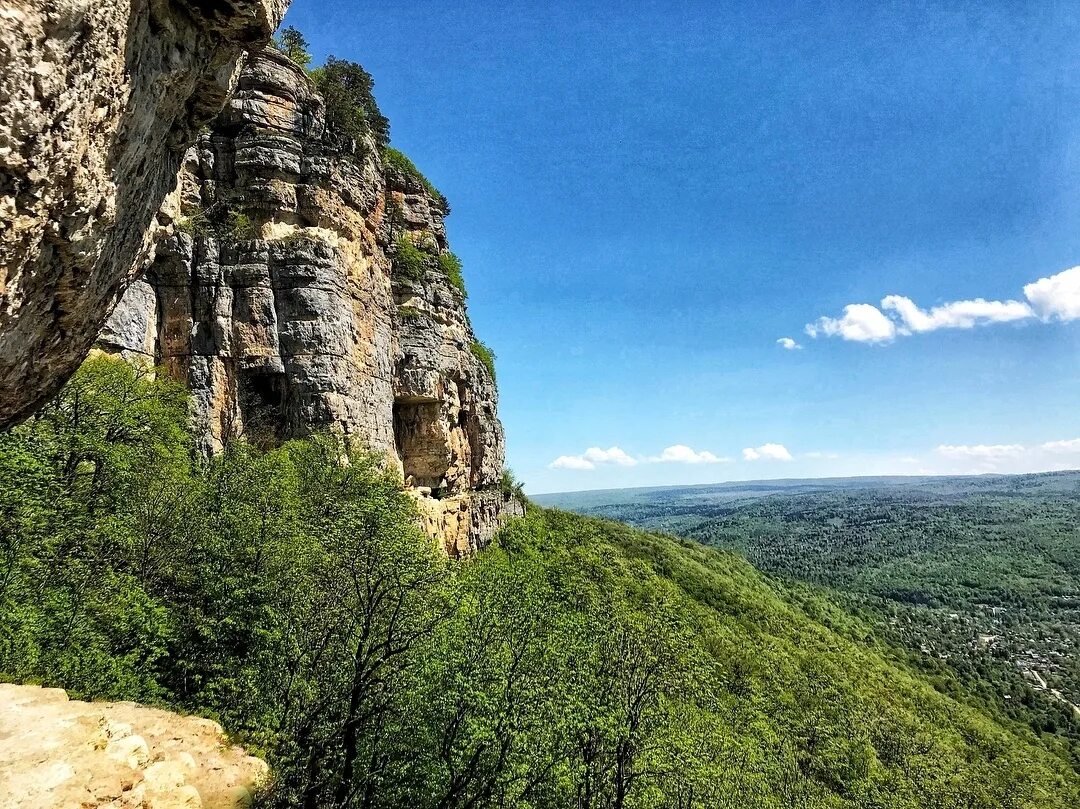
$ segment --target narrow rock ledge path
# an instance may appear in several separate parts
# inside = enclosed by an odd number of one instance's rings
[[[250,805],[252,793],[269,774],[265,762],[228,743],[219,725],[211,720],[177,714],[132,703],[92,703],[70,700],[64,690],[25,685],[0,684],[0,809],[200,809],[237,809]]]

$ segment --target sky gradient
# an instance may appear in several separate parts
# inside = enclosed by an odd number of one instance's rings
[[[451,201],[449,240],[463,262],[474,328],[497,353],[500,411],[508,436],[508,461],[532,492],[780,477],[1076,468],[1080,459],[1080,269],[1080,204],[1080,24],[1073,4],[856,3],[570,2],[531,3],[401,2],[391,10],[369,3],[295,0],[286,21],[306,33],[318,64],[329,54],[358,61],[372,73],[394,145],[406,152]]]

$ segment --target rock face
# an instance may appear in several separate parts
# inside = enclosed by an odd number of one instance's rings
[[[65,381],[85,356],[121,291],[152,250],[154,216],[175,181],[181,157],[202,126],[225,104],[242,51],[265,44],[283,14],[288,0],[0,0],[0,430],[26,416]]]
[[[323,103],[308,77],[287,58],[269,49],[246,58],[233,98],[185,158],[176,194],[159,215],[175,232],[159,245],[143,279],[134,282],[100,334],[99,347],[108,351],[148,357],[187,382],[194,397],[195,420],[206,450],[214,451],[235,435],[271,442],[321,429],[337,430],[360,445],[390,456],[417,500],[428,532],[444,541],[451,556],[466,553],[488,542],[503,515],[520,507],[499,490],[505,448],[492,373],[478,357],[463,294],[446,272],[447,246],[441,204],[413,174],[385,165],[373,143],[337,144],[326,127]]]
[[[0,685],[0,809],[240,809],[249,805],[253,793],[269,773],[265,762],[228,743],[219,725],[209,720],[176,714],[131,703],[91,703],[69,700],[64,690],[24,685]]]

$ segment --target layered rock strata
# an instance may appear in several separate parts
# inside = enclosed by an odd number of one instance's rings
[[[492,373],[477,354],[462,291],[447,271],[448,249],[441,205],[417,176],[385,164],[373,142],[340,144],[327,129],[322,100],[305,74],[281,54],[268,50],[247,58],[231,100],[185,158],[176,195],[159,217],[174,234],[160,244],[143,278],[133,284],[101,333],[98,345],[108,351],[144,356],[187,382],[194,397],[195,421],[206,451],[215,451],[234,436],[272,442],[322,429],[336,430],[358,444],[391,457],[417,501],[428,532],[444,541],[451,556],[466,553],[488,542],[503,515],[519,507],[499,490],[505,450]]]
[[[285,0],[0,0],[0,430],[18,421],[59,388],[86,355],[121,291],[152,250],[154,216],[175,182],[181,157],[203,125],[219,112],[230,92],[240,54],[265,43],[285,12]]]

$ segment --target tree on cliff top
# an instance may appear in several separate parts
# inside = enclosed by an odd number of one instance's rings
[[[309,43],[300,31],[291,26],[284,29],[275,39],[274,44],[281,52],[306,71],[310,65],[312,57],[309,48]]]
[[[338,136],[359,141],[369,132],[380,150],[389,144],[389,121],[381,112],[373,94],[374,83],[370,74],[358,63],[330,56],[323,66],[309,73],[325,102],[327,127]]]

